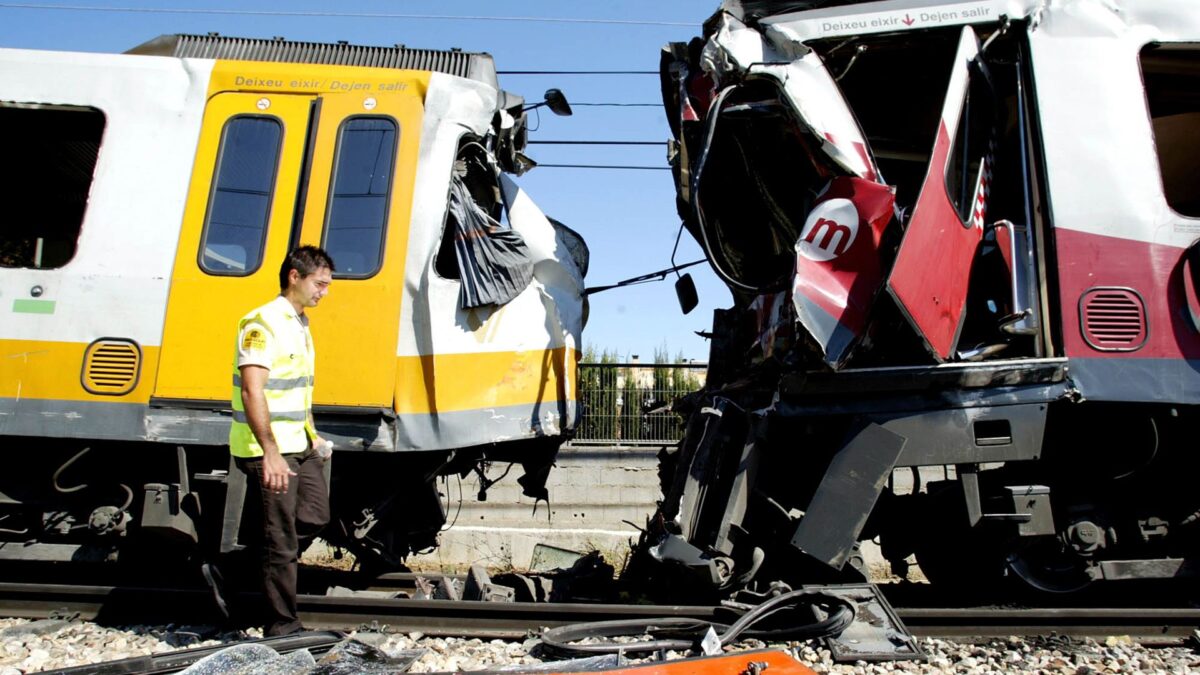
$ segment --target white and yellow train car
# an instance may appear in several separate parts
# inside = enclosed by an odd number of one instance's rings
[[[169,35],[119,55],[0,49],[0,438],[7,468],[0,475],[0,558],[102,558],[154,533],[229,549],[237,510],[228,469],[230,375],[237,318],[278,293],[278,269],[288,249],[307,242],[325,247],[338,265],[330,295],[310,315],[318,356],[314,397],[318,430],[336,442],[330,539],[393,562],[432,543],[444,516],[432,478],[497,459],[525,464],[527,493],[537,495],[554,453],[576,424],[575,369],[583,320],[587,248],[575,233],[545,216],[507,174],[525,168],[523,100],[499,89],[493,60],[487,54]]]

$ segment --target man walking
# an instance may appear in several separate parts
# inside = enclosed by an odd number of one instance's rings
[[[300,537],[312,537],[329,521],[330,515],[324,466],[330,445],[316,434],[312,414],[315,354],[305,309],[316,306],[328,291],[335,265],[327,252],[313,246],[302,246],[290,252],[280,268],[280,296],[246,314],[239,322],[232,392],[233,423],[230,433],[230,449],[240,469],[247,474],[247,506],[261,513],[262,533],[261,560],[267,615],[264,635],[283,635],[302,630],[296,607],[296,588]]]

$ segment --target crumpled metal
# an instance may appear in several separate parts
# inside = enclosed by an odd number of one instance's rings
[[[527,244],[520,233],[497,222],[476,203],[462,178],[455,173],[451,178],[448,206],[450,215],[455,219],[454,244],[461,280],[459,304],[464,309],[486,305],[502,305],[513,299],[528,286],[533,277],[533,264]]]
[[[252,643],[236,644],[203,658],[182,671],[180,675],[392,675],[408,672],[414,662],[423,654],[425,650],[413,650],[390,654],[357,640],[347,639],[337,644],[318,660],[305,648],[282,655],[267,645]]]

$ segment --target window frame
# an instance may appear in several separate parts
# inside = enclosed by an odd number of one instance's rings
[[[212,177],[210,181],[210,190],[198,243],[197,265],[204,274],[222,277],[246,277],[254,275],[262,268],[266,255],[266,242],[278,186],[278,181],[285,135],[287,130],[284,120],[274,115],[251,113],[239,113],[226,119],[222,126],[220,140],[217,150]],[[231,124],[240,119],[252,119],[271,120],[280,129],[274,159],[269,191],[267,195],[267,210],[260,235],[258,259],[252,267],[248,265],[245,270],[211,270],[204,264],[206,244],[210,230],[212,210],[218,190],[218,181],[222,164],[225,158],[226,136]]]
[[[991,142],[985,139],[983,151],[979,155],[979,162],[975,169],[963,175],[963,185],[956,185],[951,182],[954,170],[958,164],[956,157],[958,149],[965,150],[966,158],[965,167],[957,167],[961,170],[970,166],[970,159],[974,149],[970,142],[972,111],[979,109],[972,107],[972,89],[977,86],[988,92],[989,107],[985,106],[985,110],[992,113],[991,141],[995,141],[1002,130],[1001,101],[987,66],[982,60],[982,54],[977,54],[968,66],[968,74],[963,103],[953,141],[950,147],[943,173],[944,190],[963,228],[968,229],[974,226],[974,201],[978,187],[980,167],[989,154]],[[971,185],[971,194],[964,195],[964,200],[961,204],[955,202],[955,195]],[[969,207],[966,218],[963,213],[964,206]],[[993,157],[993,176],[995,170]]]
[[[87,220],[92,198],[92,191],[95,187],[97,171],[99,169],[109,126],[109,115],[102,109],[93,105],[83,105],[4,100],[0,100],[0,107],[11,109],[34,111],[49,111],[98,114],[100,119],[100,127],[96,142],[96,152],[92,166],[92,172],[82,199],[83,209],[76,228],[74,245],[70,256],[60,264],[55,266],[9,265],[0,264],[0,270],[61,270],[72,264],[79,256],[79,244]]]
[[[1173,41],[1151,40],[1142,44],[1137,51],[1138,74],[1141,85],[1150,140],[1150,146],[1157,172],[1158,185],[1164,204],[1173,215],[1180,219],[1200,220],[1200,209],[1195,213],[1189,213],[1179,210],[1168,191],[1167,178],[1164,172],[1163,158],[1159,150],[1159,139],[1155,129],[1155,116],[1152,108],[1150,88],[1147,83],[1145,63],[1145,54],[1150,50],[1162,48],[1189,52],[1195,54],[1196,65],[1200,69],[1200,40]],[[1194,112],[1200,113],[1200,109]]]
[[[387,189],[383,196],[384,202],[379,238],[378,254],[373,269],[369,272],[358,274],[339,271],[333,274],[333,279],[344,280],[362,280],[369,279],[377,275],[383,270],[387,244],[389,239],[391,204],[399,163],[402,128],[400,121],[390,114],[355,114],[343,118],[338,125],[334,155],[330,167],[328,191],[322,222],[320,247],[327,251],[330,231],[330,217],[333,211],[337,181],[337,172],[344,149],[343,138],[347,125],[360,119],[388,121],[393,125],[395,136],[392,150]]]

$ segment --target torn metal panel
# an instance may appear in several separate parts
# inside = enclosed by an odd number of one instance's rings
[[[971,209],[976,197],[964,204],[961,196],[957,205],[948,191],[949,170],[954,158],[951,151],[958,149],[960,136],[970,130],[960,129],[960,122],[968,100],[968,89],[971,85],[970,66],[979,50],[979,42],[973,30],[967,27],[962,30],[932,154],[924,182],[888,281],[889,291],[935,357],[941,361],[949,361],[954,353],[962,326],[972,262],[984,231],[974,217],[963,218],[960,208]],[[987,161],[982,161],[974,185],[990,179],[987,173]],[[931,273],[931,261],[936,261],[938,273]]]
[[[882,242],[885,229],[893,217],[894,190],[878,183],[851,177],[839,177],[834,179],[816,201],[796,244],[796,268],[791,287],[792,300],[798,320],[816,341],[828,366],[839,369],[865,331],[872,304],[883,282],[884,263]]]
[[[852,434],[835,456],[791,539],[792,546],[836,569],[842,568],[909,438],[871,422]]]
[[[422,129],[420,161],[430,169],[416,175],[398,346],[399,366],[398,380],[409,384],[396,390],[397,449],[438,450],[567,435],[574,428],[577,412],[574,364],[578,358],[583,320],[583,271],[588,255],[582,239],[563,227],[556,227],[509,175],[494,169],[504,163],[487,152],[497,124],[504,126],[496,93],[473,82],[432,75],[426,101],[426,120],[441,120]],[[455,163],[469,156],[474,164],[490,167],[467,176],[463,214],[472,212],[468,200],[485,212],[479,222],[493,244],[503,238],[506,264],[491,266],[497,246],[481,256],[475,247],[461,264],[446,237],[454,238],[455,214],[448,218],[444,195],[451,194]],[[463,306],[465,287],[474,276],[472,267],[504,283],[488,284],[505,292],[490,294],[467,292],[468,306]],[[471,372],[470,388],[463,387],[464,372]]]
[[[838,584],[834,585],[804,585],[803,591],[826,594],[853,602],[856,608],[855,621],[837,636],[823,638],[835,662],[841,663],[906,659],[924,659],[925,655],[916,639],[910,633],[891,605],[875,584]]]
[[[818,55],[798,42],[778,39],[776,35],[769,36],[747,27],[731,15],[722,14],[720,27],[705,46],[700,66],[715,80],[716,86],[720,89],[750,78],[766,78],[775,82],[787,103],[795,112],[802,131],[812,134],[821,153],[842,171],[870,180],[877,180],[879,173],[866,140],[839,88]]]
[[[778,342],[792,336],[791,326],[795,319],[788,305],[788,295],[785,291],[772,294],[758,295],[750,304],[749,309],[754,314],[756,339],[752,348],[757,348],[763,359],[768,359],[775,355]]]
[[[461,276],[461,282],[459,306],[465,309],[491,304],[502,305],[510,301],[526,287],[532,278],[532,266],[525,243],[521,236],[510,228],[504,227],[480,207],[471,195],[465,182],[456,174],[451,179],[448,209],[455,226],[453,234],[455,252]]]

